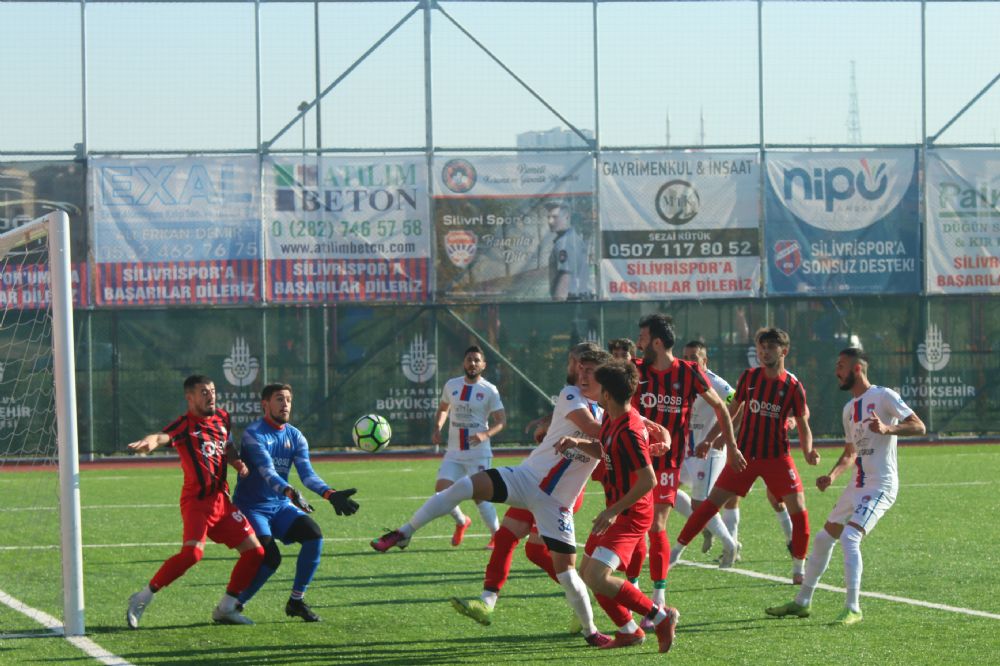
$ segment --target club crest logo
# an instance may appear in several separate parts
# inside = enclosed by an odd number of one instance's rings
[[[946,367],[950,359],[950,344],[944,342],[939,328],[934,324],[929,324],[925,341],[919,344],[917,350],[918,361],[927,370],[932,372],[941,370]]]
[[[413,383],[424,383],[434,376],[436,369],[436,356],[428,351],[428,342],[424,340],[423,336],[418,334],[413,339],[408,350],[402,354],[401,365],[404,376]]]
[[[470,265],[476,256],[477,250],[478,238],[474,232],[466,230],[454,230],[448,232],[445,236],[444,242],[447,255],[452,264],[459,268],[464,268]]]
[[[229,356],[224,359],[223,364],[224,375],[230,384],[237,387],[242,387],[251,385],[257,377],[260,366],[258,359],[250,354],[249,347],[244,338],[238,336],[235,340]]]
[[[475,185],[477,181],[477,173],[475,167],[468,161],[464,159],[451,159],[443,166],[441,175],[444,185],[451,191],[455,193],[462,194],[471,190]]]
[[[661,219],[671,225],[679,226],[686,224],[695,218],[700,209],[700,196],[692,184],[683,180],[672,180],[662,185],[656,194],[655,205],[657,213]]]
[[[791,276],[801,267],[802,261],[801,248],[797,240],[780,240],[775,243],[774,249],[775,253],[774,262],[776,267],[787,276]]]

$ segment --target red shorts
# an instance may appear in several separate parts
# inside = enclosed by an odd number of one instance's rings
[[[751,459],[747,460],[747,468],[742,472],[736,472],[727,464],[717,479],[715,486],[745,497],[756,479],[762,478],[768,490],[774,495],[779,498],[798,493],[803,491],[803,485],[794,462],[791,456],[786,456],[779,458],[771,458]]]
[[[181,498],[181,512],[183,523],[183,542],[195,541],[204,542],[206,537],[217,543],[223,544],[234,549],[247,538],[255,534],[249,522],[224,492],[220,492],[210,498],[200,500],[196,498]]]
[[[509,507],[505,513],[504,518],[510,517],[511,519],[520,521],[528,524],[531,532],[537,534],[537,529],[533,515],[529,510],[518,507]],[[584,489],[582,489],[577,498],[572,509],[573,514],[578,512],[582,506],[584,495]]]
[[[585,545],[584,551],[588,556],[592,556],[597,547],[602,547],[612,551],[617,555],[621,563],[628,565],[640,540],[644,539],[652,523],[652,511],[645,515],[640,516],[630,515],[619,515],[607,531],[599,535],[591,533]]]
[[[652,490],[653,498],[654,505],[667,505],[674,506],[679,483],[680,469],[676,467],[671,467],[660,470],[655,470],[656,476],[656,484]]]

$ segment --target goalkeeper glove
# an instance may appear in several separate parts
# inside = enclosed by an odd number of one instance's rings
[[[356,493],[356,487],[344,490],[336,491],[331,490],[326,496],[326,498],[334,508],[337,514],[349,516],[354,514],[359,509],[359,503],[349,498]]]
[[[311,513],[314,509],[306,500],[299,491],[292,487],[290,486],[285,488],[284,493],[292,502],[298,508],[307,513]]]

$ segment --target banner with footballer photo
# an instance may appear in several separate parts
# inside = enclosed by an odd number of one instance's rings
[[[359,301],[427,301],[429,296],[430,233],[426,165],[422,155],[386,157],[354,157],[266,158],[264,165],[264,231],[267,262],[267,301],[281,303],[302,303]]]
[[[844,152],[768,153],[766,158],[767,182],[764,234],[768,295],[813,295],[915,293],[920,292],[920,223],[918,215],[918,188],[916,152],[910,149]]]
[[[54,211],[64,211],[69,215],[71,254],[71,279],[74,307],[84,307],[89,304],[87,261],[87,235],[85,166],[69,161],[0,163],[0,235]],[[35,309],[48,307],[51,296],[49,288],[49,268],[45,241],[39,241],[11,251],[0,263],[0,308]]]
[[[92,158],[89,167],[89,196],[93,209],[92,218],[96,305],[133,306],[250,303],[260,301],[259,259],[260,255],[260,213],[258,163],[254,156],[202,157],[162,159]]]
[[[739,153],[608,153],[601,154],[600,172],[602,252],[601,263],[603,297],[610,300],[694,299],[755,296],[760,293],[759,206],[759,175],[757,154]]]
[[[477,155],[435,158],[436,293],[439,301],[489,300],[493,302],[516,301],[591,300],[596,298],[595,252],[596,242],[593,194],[593,160],[589,153],[520,153],[516,155]]]
[[[934,294],[960,294],[1000,293],[1000,151],[963,150],[928,150],[927,155],[927,292]]]

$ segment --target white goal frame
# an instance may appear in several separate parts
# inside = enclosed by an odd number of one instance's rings
[[[85,634],[81,513],[74,347],[69,220],[67,212],[57,211],[0,235],[0,256],[21,245],[46,238],[48,243],[52,328],[52,343],[60,498],[60,520],[64,634],[70,636]]]

